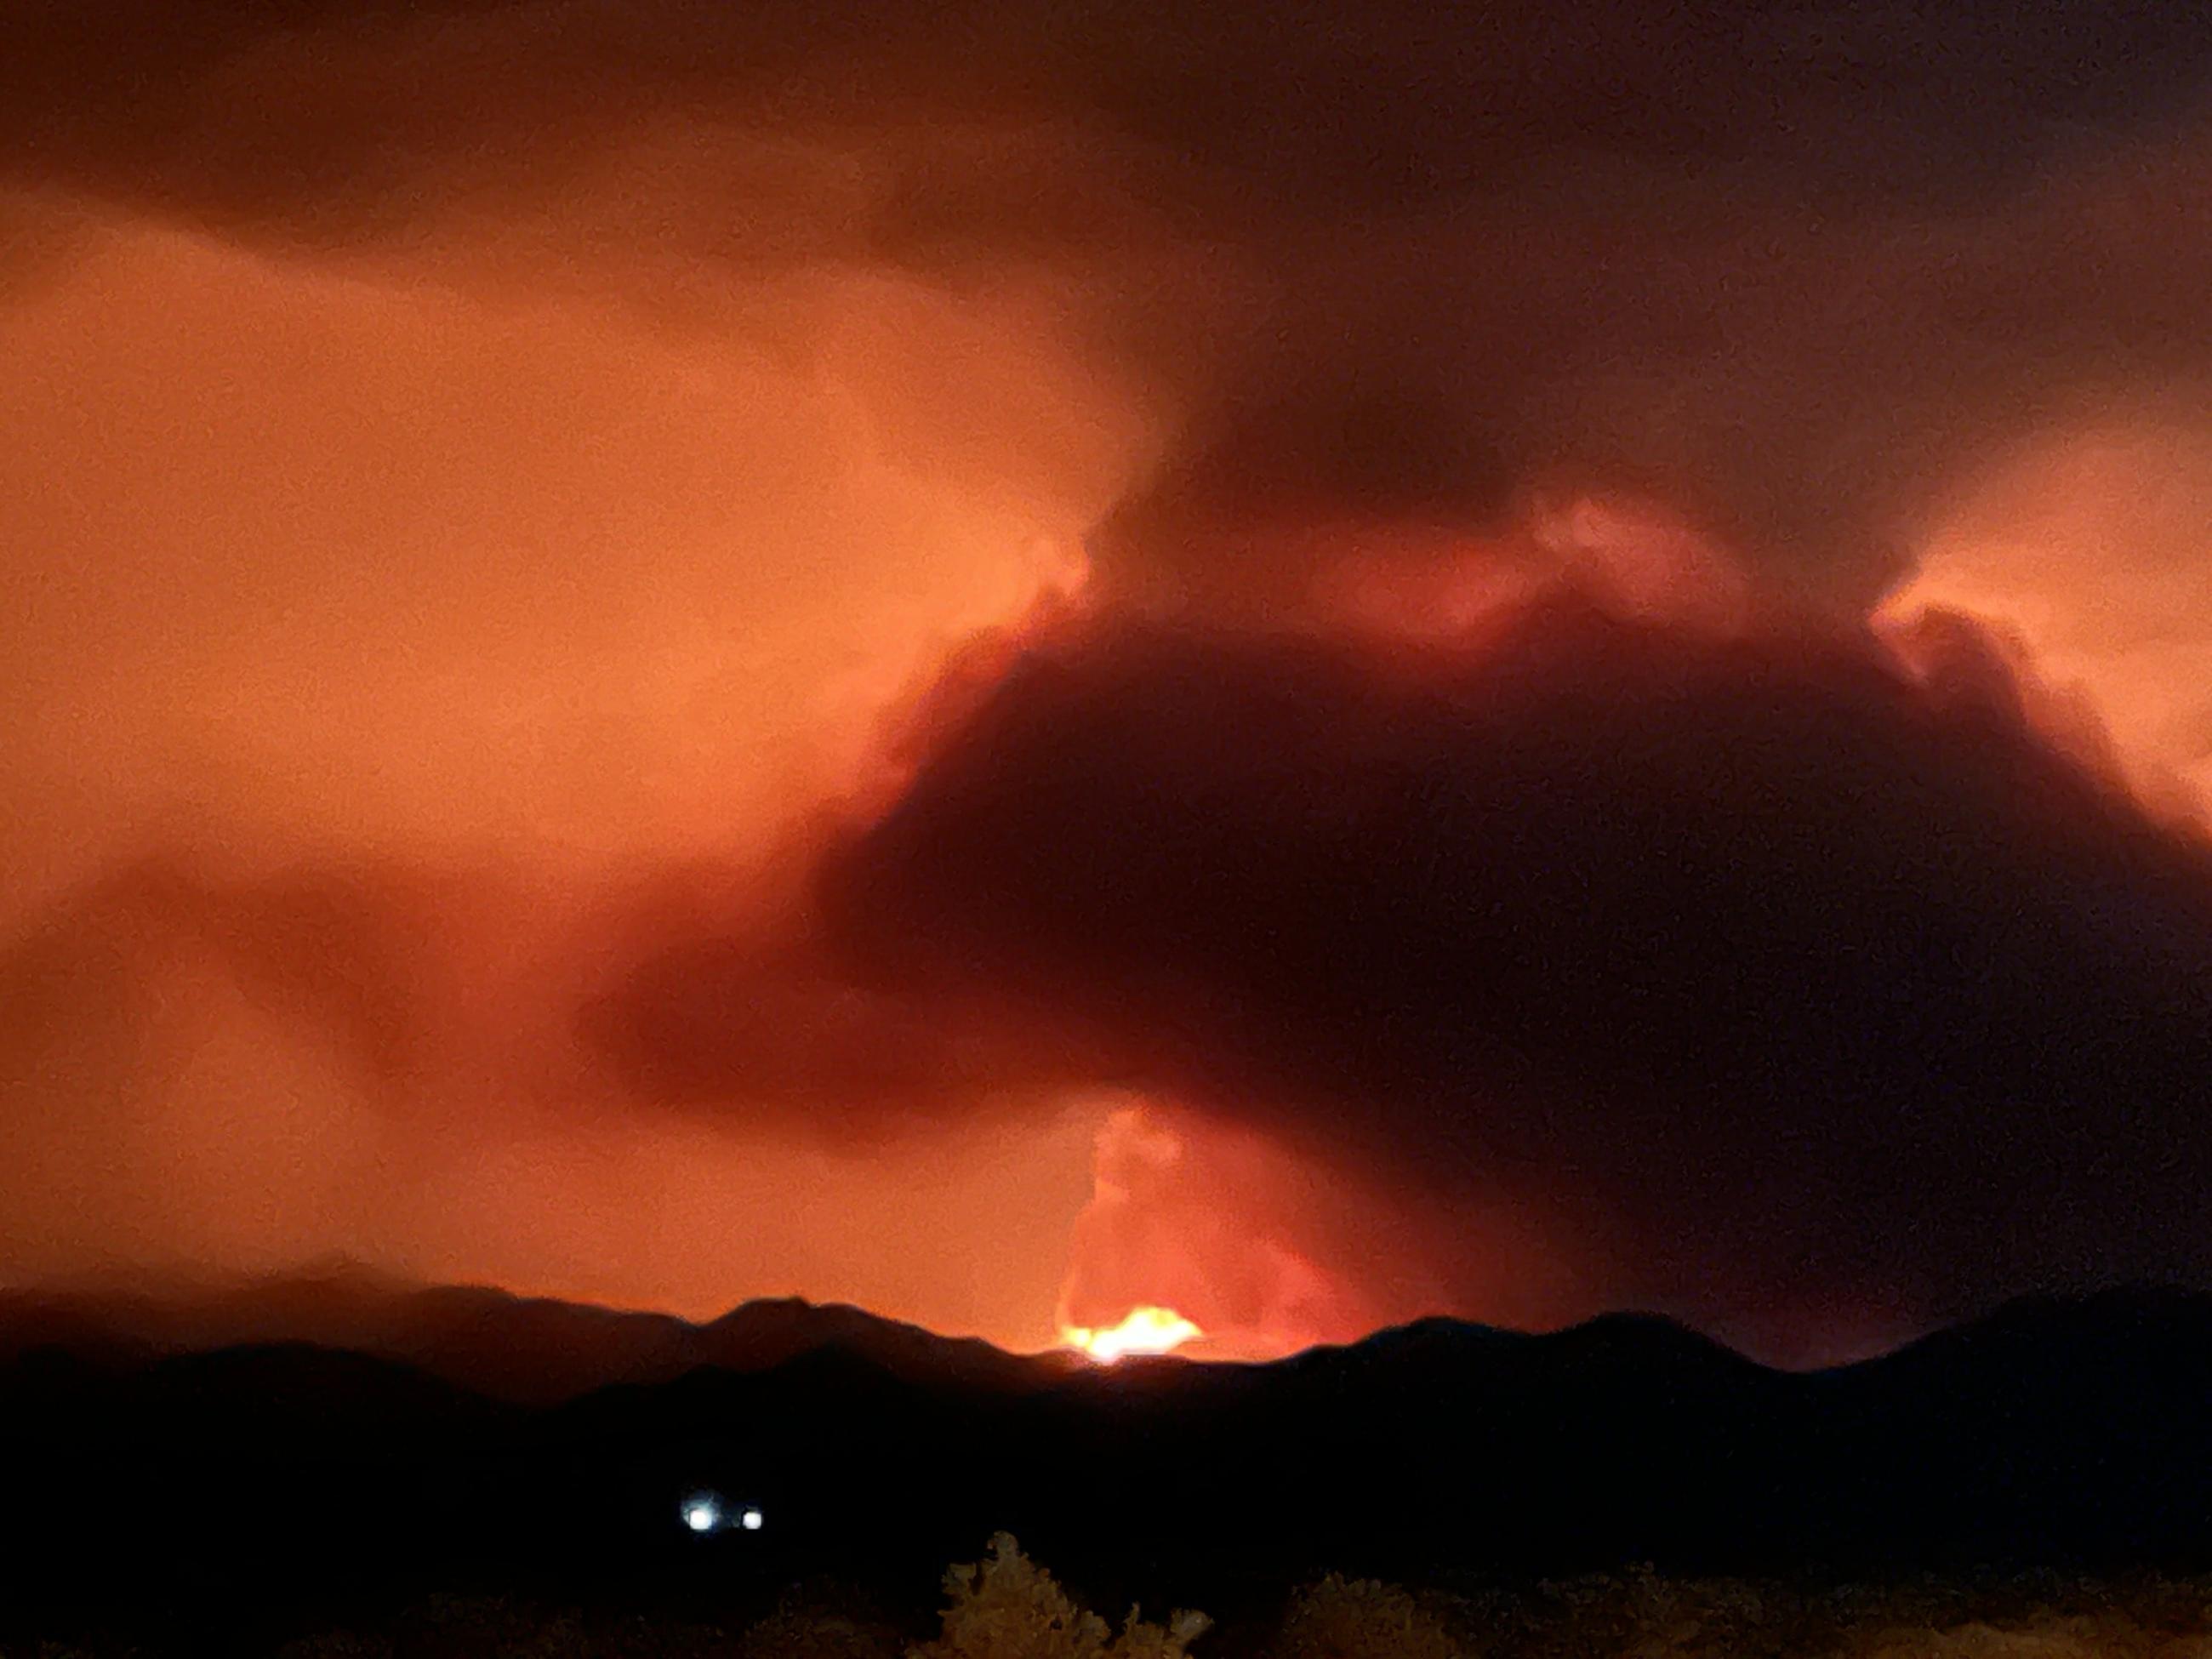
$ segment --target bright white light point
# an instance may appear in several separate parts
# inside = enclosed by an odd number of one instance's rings
[[[745,1530],[759,1530],[763,1523],[763,1511],[757,1508],[748,1508],[742,1512],[740,1518],[741,1524]]]
[[[703,1533],[713,1529],[719,1520],[718,1508],[711,1500],[696,1499],[686,1504],[684,1511],[684,1520],[693,1531]]]

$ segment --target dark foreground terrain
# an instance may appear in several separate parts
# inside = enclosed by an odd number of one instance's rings
[[[295,1634],[273,1647],[278,1659],[2197,1659],[2212,1649],[2212,1582],[2154,1577],[2076,1580],[2049,1575],[1818,1586],[1786,1582],[1673,1579],[1644,1571],[1470,1592],[1322,1576],[1217,1621],[1200,1609],[1134,1609],[1108,1618],[1077,1599],[1053,1575],[1002,1538],[982,1559],[951,1569],[938,1607],[902,1610],[834,1583],[797,1586],[765,1613],[738,1619],[568,1607],[492,1596],[439,1595],[368,1622]],[[144,1659],[159,1653],[252,1651],[231,1638],[186,1643],[97,1635],[7,1648],[42,1659]]]
[[[775,1304],[707,1328],[626,1329],[619,1316],[448,1292],[387,1323],[380,1354],[282,1342],[165,1356],[86,1308],[19,1302],[0,1381],[0,1655],[51,1639],[245,1655],[346,1628],[371,1652],[721,1652],[783,1605],[791,1650],[864,1652],[936,1635],[947,1563],[978,1562],[1000,1532],[1102,1613],[1200,1607],[1218,1621],[1200,1651],[1280,1643],[1295,1590],[1334,1583],[1335,1618],[1409,1620],[1386,1584],[1443,1609],[1430,1636],[1493,1650],[1570,1640],[1565,1617],[1752,1622],[1729,1650],[1801,1651],[1864,1636],[1881,1607],[1915,1627],[2024,1620],[2124,1616],[2151,1646],[2189,1637],[2207,1599],[2189,1581],[2212,1568],[2212,1300],[2151,1291],[2020,1305],[1864,1364],[1808,1375],[1770,1371],[1662,1321],[1618,1316],[1543,1338],[1434,1321],[1267,1366],[1021,1360],[836,1310]],[[547,1401],[457,1376],[541,1341],[623,1381]]]

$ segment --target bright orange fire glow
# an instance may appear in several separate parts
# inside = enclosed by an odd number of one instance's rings
[[[1112,1327],[1095,1329],[1079,1327],[1062,1327],[1062,1336],[1066,1346],[1080,1351],[1101,1364],[1111,1364],[1129,1354],[1164,1354],[1203,1334],[1199,1326],[1170,1309],[1152,1305],[1139,1306]]]

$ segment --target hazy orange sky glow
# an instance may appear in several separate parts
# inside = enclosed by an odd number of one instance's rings
[[[1133,465],[1136,421],[1035,331],[886,278],[794,282],[764,325],[658,330],[612,300],[511,295],[236,247],[193,232],[100,225],[71,261],[0,312],[9,577],[5,924],[15,944],[9,1028],[7,1270],[22,1277],[131,1266],[269,1269],[343,1253],[428,1279],[477,1279],[704,1316],[756,1291],[854,1300],[947,1328],[1045,1340],[1091,1153],[1082,1102],[1066,1103],[1073,1127],[933,1144],[896,1168],[744,1131],[741,1116],[657,1119],[609,1109],[573,1051],[563,1001],[591,988],[610,895],[659,864],[761,860],[828,798],[870,786],[885,708],[917,691],[951,647],[1080,579],[1071,544]],[[362,1076],[356,1039],[395,1050],[396,1070]]]

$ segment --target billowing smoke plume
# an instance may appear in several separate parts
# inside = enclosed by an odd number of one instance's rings
[[[1882,1335],[2025,1285],[2201,1269],[2192,1107],[2202,1032],[2203,878],[2187,819],[2212,749],[2204,578],[2208,44],[2186,5],[1612,7],[1351,5],[1247,16],[1139,0],[938,7],[617,3],[165,6],[19,5],[0,62],[0,1276],[284,1267],[319,1256],[703,1312],[756,1292],[834,1296],[1018,1343],[1163,1297],[1264,1348],[1441,1307],[1534,1324],[1623,1302],[1674,1306],[1771,1347]],[[1914,618],[1926,605],[1990,612],[2002,627]]]
[[[1499,1204],[1546,1216],[1545,1250],[1577,1266],[1556,1316],[1610,1302],[1671,1310],[1761,1346],[1808,1324],[1807,1304],[1837,1299],[1914,1324],[1951,1317],[2020,1291],[2130,1278],[2201,1278],[2212,1266],[2212,1146],[2202,1081],[2212,1062],[2212,851],[2158,830],[2033,733],[1984,674],[1942,698],[1866,648],[1809,639],[1695,641],[1565,599],[1526,611],[1480,654],[1402,679],[1313,642],[1121,630],[1026,661],[832,879],[836,904],[856,941],[897,974],[978,973],[1116,1052],[1124,1081],[1273,1133],[1439,1203],[1427,1258],[1462,1276],[1449,1299],[1474,1309],[1505,1273],[1477,1214]]]

